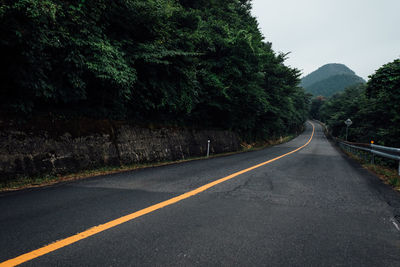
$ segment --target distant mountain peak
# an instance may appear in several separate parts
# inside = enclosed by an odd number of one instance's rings
[[[330,73],[334,73],[335,75],[342,74],[347,74],[356,75],[356,73],[348,67],[346,65],[338,63],[332,63],[324,65],[317,70],[321,71],[325,71]]]
[[[337,92],[342,91],[349,86],[361,83],[365,83],[365,80],[355,74],[355,72],[343,64],[335,63],[331,63],[322,66],[315,71],[302,78],[300,85],[308,91],[314,95],[330,96]]]

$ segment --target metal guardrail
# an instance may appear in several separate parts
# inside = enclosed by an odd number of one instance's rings
[[[342,148],[347,148],[351,150],[355,150],[367,152],[371,154],[371,164],[375,164],[375,155],[385,158],[387,158],[398,161],[398,175],[400,175],[400,148],[389,147],[372,144],[362,143],[355,143],[341,140],[331,135],[330,134],[325,124],[319,121],[316,122],[320,123],[325,129],[325,132],[328,138],[332,139]],[[364,153],[364,160],[367,161],[367,157]]]
[[[342,148],[346,147],[350,149],[359,150],[371,153],[371,164],[374,164],[375,161],[374,156],[378,156],[395,160],[399,162],[398,169],[398,173],[400,176],[400,148],[389,147],[372,144],[354,143],[341,141],[341,140],[336,139],[336,141]]]

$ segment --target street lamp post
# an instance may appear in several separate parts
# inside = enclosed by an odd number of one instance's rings
[[[350,120],[352,119],[348,119],[345,121],[346,127],[347,125],[346,130],[346,142],[348,139],[348,130],[349,126],[351,126],[353,122]]]

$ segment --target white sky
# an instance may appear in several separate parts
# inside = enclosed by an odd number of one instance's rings
[[[274,52],[292,52],[285,64],[300,69],[306,75],[327,63],[343,63],[353,70],[360,76],[367,80],[369,75],[373,74],[379,67],[400,57],[400,0],[271,0],[253,0],[253,15],[258,19],[259,27],[264,35],[266,41],[272,42]]]

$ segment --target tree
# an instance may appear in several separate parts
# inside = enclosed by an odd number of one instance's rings
[[[320,117],[320,110],[326,100],[326,98],[322,96],[318,96],[314,98],[313,98],[311,102],[310,113],[310,117],[314,119],[318,120],[322,119]]]
[[[373,74],[368,82],[366,91],[371,111],[368,118],[370,122],[376,130],[375,133],[375,140],[384,145],[396,146],[400,146],[400,142],[399,138],[400,134],[400,59],[397,59],[392,62],[384,65]]]
[[[373,140],[378,144],[389,146],[400,146],[400,115],[400,60],[397,59],[392,62],[384,65],[371,76],[366,86],[364,85],[354,86],[346,89],[343,93],[337,94],[328,99],[321,107],[319,116],[327,123],[334,135],[343,138],[345,128],[343,123],[347,118],[351,118],[354,123],[351,127],[349,133],[349,139],[354,141],[363,142],[369,142]]]
[[[0,111],[22,118],[51,114],[67,118],[80,116],[126,120],[139,124],[156,123],[160,124],[229,129],[238,132],[246,139],[269,138],[297,131],[304,122],[308,113],[309,97],[298,87],[300,72],[284,65],[287,54],[275,54],[270,43],[264,41],[255,18],[251,16],[251,2],[247,0],[232,1],[228,0],[191,1],[187,0],[118,0],[114,1],[56,0],[0,0],[0,67],[5,70],[1,75]]]

